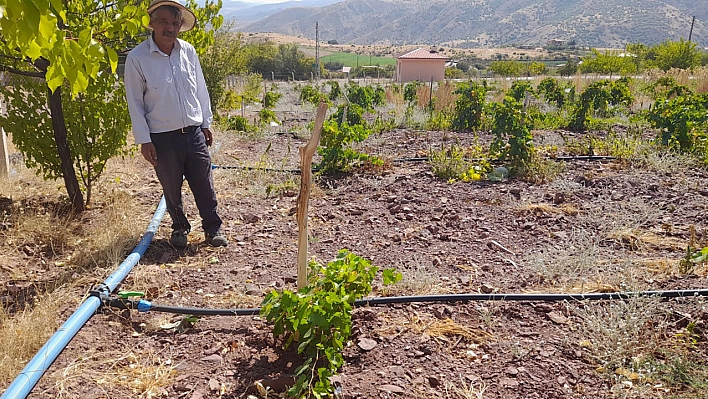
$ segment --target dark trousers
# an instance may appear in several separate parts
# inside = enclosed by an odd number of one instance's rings
[[[202,221],[202,227],[205,232],[211,234],[215,233],[220,229],[222,221],[217,212],[217,202],[213,182],[210,155],[201,129],[197,128],[185,133],[178,131],[159,133],[151,133],[151,140],[156,148],[157,158],[156,174],[162,186],[168,212],[172,220],[172,229],[184,229],[190,232],[191,226],[186,217],[183,209],[182,194],[183,175],[187,181],[192,192]]]

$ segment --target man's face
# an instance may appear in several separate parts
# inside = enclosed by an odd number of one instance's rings
[[[179,15],[175,15],[168,9],[161,7],[154,11],[151,16],[150,26],[154,32],[154,36],[153,38],[158,45],[171,47],[175,41],[182,25],[182,21]]]

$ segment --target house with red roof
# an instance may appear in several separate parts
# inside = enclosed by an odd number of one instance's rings
[[[445,77],[445,65],[449,58],[440,54],[434,49],[428,50],[421,48],[397,56],[396,79],[397,82],[419,81],[425,82],[434,81],[442,81]]]

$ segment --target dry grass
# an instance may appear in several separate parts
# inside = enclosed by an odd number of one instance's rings
[[[526,258],[527,264],[537,272],[539,289],[571,291],[577,287],[589,287],[593,285],[611,286],[623,290],[641,290],[660,273],[674,274],[678,272],[679,260],[674,260],[647,258],[646,251],[681,251],[688,244],[678,236],[646,228],[653,225],[655,207],[641,198],[613,199],[613,194],[601,188],[594,193],[597,200],[579,210],[572,206],[564,210],[549,204],[524,204],[519,210],[539,217],[559,215],[576,218],[575,225],[584,227],[552,234],[558,244],[543,251],[529,254]],[[581,188],[570,186],[564,187],[557,185],[558,193],[568,197]]]
[[[438,274],[432,265],[429,266],[419,263],[408,268],[401,266],[396,267],[396,269],[402,271],[402,280],[391,286],[385,287],[384,296],[405,296],[420,295],[443,294],[449,291],[442,285]]]
[[[694,73],[694,79],[696,82],[696,91],[699,93],[704,93],[708,92],[708,67],[703,67],[698,69]]]
[[[519,207],[519,211],[525,213],[530,213],[536,216],[553,215],[559,215],[564,214],[569,216],[573,216],[577,215],[579,211],[575,205],[571,204],[561,204],[557,206],[545,203],[541,203],[535,204],[527,203],[523,204]]]
[[[493,335],[487,332],[481,330],[468,328],[459,324],[448,318],[444,320],[435,322],[427,326],[427,328],[423,331],[433,338],[443,338],[447,336],[455,336],[460,337],[466,341],[480,344],[488,341],[493,340]]]
[[[255,308],[260,306],[263,299],[260,297],[244,294],[244,293],[231,290],[220,295],[208,294],[205,295],[205,301],[208,306],[216,308],[227,308],[231,309],[238,308]]]
[[[580,346],[597,365],[609,370],[614,370],[621,367],[629,368],[638,372],[643,372],[648,358],[651,354],[655,353],[664,341],[668,326],[668,310],[661,303],[661,298],[638,297],[629,299],[604,302],[587,302],[575,309],[575,313],[580,317],[579,332],[581,337]]]
[[[19,292],[16,299],[0,309],[0,347],[4,348],[0,356],[0,380],[8,382],[18,374],[21,369],[55,331],[58,326],[60,305],[66,304],[66,297],[74,296],[78,287],[82,291],[122,262],[127,252],[135,245],[147,222],[130,216],[131,208],[135,206],[133,198],[115,173],[109,172],[94,187],[95,198],[99,200],[82,215],[71,214],[60,198],[64,189],[62,182],[42,180],[20,164],[12,166],[11,177],[0,182],[0,198],[8,199],[2,213],[5,228],[0,231],[0,251],[5,254],[3,270],[12,270],[11,274],[0,275],[6,281],[30,281],[33,285]],[[50,262],[62,268],[50,275],[43,271],[43,262]],[[121,164],[119,175],[128,180],[131,168]],[[42,287],[43,294],[31,298],[34,287]],[[36,257],[36,264],[22,259],[28,256]]]
[[[164,388],[173,384],[176,374],[175,365],[169,355],[159,354],[152,351],[143,351],[137,350],[127,350],[122,353],[112,352],[93,353],[77,359],[59,372],[61,374],[56,380],[58,397],[65,398],[79,398],[83,395],[75,392],[80,391],[82,385],[91,384],[110,392],[121,390],[135,398],[152,398],[165,396]]]
[[[447,381],[445,385],[446,394],[446,398],[473,399],[484,399],[484,394],[487,388],[486,384],[483,382],[476,383],[472,382],[466,383],[464,377],[460,375],[460,380],[459,387],[456,382]]]
[[[0,382],[6,387],[19,373],[26,364],[35,354],[55,331],[58,326],[58,307],[64,302],[59,300],[64,294],[58,291],[52,294],[45,294],[35,298],[32,306],[28,306],[20,312],[10,313],[0,306],[0,345],[3,349],[0,353]]]

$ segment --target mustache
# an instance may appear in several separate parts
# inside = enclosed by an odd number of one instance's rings
[[[176,33],[173,32],[169,30],[165,30],[164,32],[163,30],[163,36],[174,37],[176,37]]]

